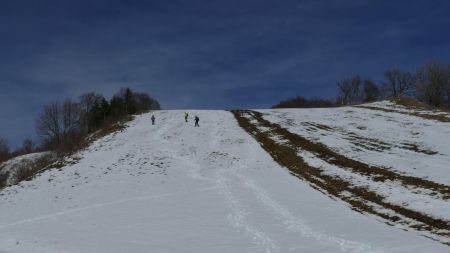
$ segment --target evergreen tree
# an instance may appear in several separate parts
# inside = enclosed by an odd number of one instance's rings
[[[124,101],[121,97],[115,96],[111,99],[110,106],[110,115],[112,118],[116,118],[121,116],[125,114],[125,105]]]
[[[136,113],[136,107],[133,93],[131,89],[129,88],[125,88],[123,95],[125,109],[125,113],[131,115],[135,113]]]
[[[103,114],[101,109],[101,105],[99,104],[96,100],[92,106],[91,110],[89,113],[89,118],[88,122],[89,126],[89,129],[97,129],[101,124],[103,120]]]
[[[109,116],[110,112],[110,105],[106,99],[104,98],[102,98],[101,105],[102,119],[104,120]]]

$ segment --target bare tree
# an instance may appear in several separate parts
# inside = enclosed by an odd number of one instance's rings
[[[417,85],[417,95],[418,99],[436,107],[443,106],[448,104],[448,96],[449,92],[448,88],[450,85],[450,72],[449,68],[437,60],[433,60],[424,65],[425,66],[420,67],[417,73],[418,78]]]
[[[345,79],[338,81],[337,85],[338,87],[339,93],[338,97],[337,102],[342,105],[346,105],[350,104],[351,95],[352,91],[351,81],[348,79]]]
[[[30,139],[25,139],[22,144],[22,149],[25,154],[32,153],[34,150],[34,144],[32,140]]]
[[[80,134],[82,132],[81,127],[81,120],[82,112],[80,107],[77,103],[67,100],[62,104],[56,101],[44,106],[43,112],[39,116],[36,122],[36,130],[38,135],[43,141],[47,145],[53,146],[73,142]]]
[[[50,145],[57,144],[61,143],[62,138],[61,135],[61,129],[62,127],[60,122],[61,114],[60,106],[59,102],[55,101],[51,103],[46,105],[45,105],[43,110],[38,117],[36,121],[36,131],[38,136],[42,139],[44,143]]]
[[[152,98],[146,93],[134,92],[133,95],[135,103],[136,108],[138,112],[140,112],[148,110],[161,110],[159,102]]]
[[[338,104],[345,105],[355,104],[361,102],[362,100],[362,96],[361,87],[363,82],[360,76],[356,75],[350,79],[344,79],[338,82],[337,84],[339,92],[338,98],[337,100]]]
[[[80,104],[75,103],[70,100],[67,100],[63,103],[62,108],[62,126],[63,126],[62,130],[62,135],[64,139],[65,142],[69,141],[73,141],[73,138],[75,138],[80,134],[81,130],[82,111],[79,105]]]
[[[390,97],[410,96],[414,88],[415,80],[415,76],[408,72],[394,68],[388,70],[383,74],[386,80],[383,84],[384,88],[387,93],[386,95]]]
[[[363,102],[370,102],[377,101],[380,97],[380,91],[378,86],[372,81],[368,79],[366,79],[365,81],[364,79],[363,94]]]
[[[351,79],[351,89],[352,87],[350,103],[353,104],[360,103],[362,100],[362,95],[361,91],[362,81],[361,77],[358,74]]]
[[[2,162],[8,160],[10,157],[10,152],[9,143],[7,139],[3,137],[0,137],[0,162]]]
[[[92,108],[95,102],[100,100],[102,97],[102,96],[93,92],[89,92],[91,93],[86,93],[79,96],[79,103],[81,108],[85,111],[90,111]]]

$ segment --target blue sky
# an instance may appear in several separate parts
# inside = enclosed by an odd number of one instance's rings
[[[279,1],[243,0],[164,0],[158,1],[120,0],[80,0],[74,1],[56,0],[0,1],[0,136],[6,136],[14,147],[26,137],[34,137],[34,123],[37,115],[44,104],[56,99],[77,98],[80,94],[92,91],[110,96],[121,87],[127,86],[139,91],[147,92],[159,100],[165,109],[186,108],[212,109],[245,107],[250,108],[268,107],[282,99],[296,95],[330,97],[336,96],[336,81],[356,73],[381,82],[383,70],[394,66],[413,71],[417,66],[430,59],[435,58],[447,62],[450,57],[450,2],[445,0],[424,1],[336,0]]]

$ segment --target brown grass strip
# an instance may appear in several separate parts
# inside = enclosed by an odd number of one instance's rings
[[[414,112],[407,112],[390,109],[376,107],[372,106],[362,105],[356,105],[353,107],[360,108],[374,110],[375,110],[392,113],[398,113],[406,115],[418,117],[429,120],[434,120],[446,123],[450,122],[450,118],[445,115],[437,115],[429,114]]]
[[[450,199],[450,186],[413,176],[408,176],[400,174],[386,168],[373,166],[357,161],[340,154],[321,143],[317,143],[309,140],[297,134],[292,133],[278,124],[270,122],[264,119],[261,113],[255,111],[251,111],[253,116],[262,126],[270,128],[273,132],[287,140],[297,147],[313,153],[318,157],[329,163],[337,166],[365,176],[375,177],[377,181],[384,181],[389,180],[401,182],[404,186],[424,188],[441,194],[443,199]]]
[[[428,105],[422,102],[418,101],[414,99],[403,97],[399,97],[397,98],[393,98],[389,99],[389,101],[394,103],[408,108],[412,108],[417,110],[428,111],[450,113],[450,108],[434,107],[430,105]]]
[[[410,224],[401,216],[417,221],[423,225],[410,225],[411,228],[419,230],[427,230],[437,235],[442,235],[436,230],[440,230],[450,231],[450,223],[444,220],[435,218],[422,213],[399,206],[385,201],[384,197],[363,187],[356,186],[340,178],[324,174],[320,169],[309,166],[297,153],[298,149],[290,145],[280,144],[273,140],[270,133],[260,131],[257,126],[253,125],[250,120],[243,116],[245,114],[252,116],[259,121],[261,116],[260,114],[250,111],[236,111],[232,111],[240,126],[258,141],[262,147],[269,153],[276,162],[290,170],[291,174],[307,181],[313,187],[321,190],[350,204],[356,210],[361,212],[370,213],[391,222]],[[373,203],[384,208],[392,210],[400,215],[392,216],[375,210],[368,202]],[[278,135],[279,128],[271,133],[273,133]],[[344,193],[350,193],[353,197],[346,196]]]
[[[346,131],[342,129],[336,127],[332,127],[322,124],[311,122],[302,122],[301,125],[306,126],[308,131],[311,131],[310,128],[311,127],[319,129],[329,132],[337,132],[345,136],[343,138],[349,141],[356,146],[360,147],[367,150],[378,151],[380,152],[386,150],[390,150],[392,147],[392,145],[377,139],[369,138],[361,136],[354,132]],[[416,149],[420,151],[422,149]],[[418,151],[409,149],[413,151]]]

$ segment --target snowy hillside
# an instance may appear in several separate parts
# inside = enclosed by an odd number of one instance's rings
[[[156,125],[151,125],[150,114],[138,115],[125,130],[102,138],[76,156],[81,158],[77,164],[46,171],[34,179],[6,188],[0,192],[0,253],[31,252],[123,253],[172,252],[212,253],[217,252],[442,252],[450,252],[445,228],[439,232],[411,227],[415,220],[402,216],[397,223],[374,213],[353,210],[350,200],[358,197],[355,192],[348,192],[348,198],[342,198],[343,191],[333,194],[308,180],[308,174],[293,176],[290,166],[284,167],[266,144],[260,143],[254,138],[271,138],[275,145],[292,149],[298,143],[286,138],[275,127],[280,127],[315,143],[324,143],[330,150],[356,161],[392,170],[397,174],[428,179],[421,189],[406,184],[408,177],[378,180],[353,168],[341,168],[332,162],[334,158],[318,156],[307,146],[298,147],[298,159],[303,159],[307,165],[322,171],[321,183],[333,175],[356,186],[363,185],[383,196],[383,201],[395,203],[405,202],[404,208],[424,212],[429,216],[445,219],[438,226],[448,224],[450,210],[445,186],[450,184],[450,174],[445,167],[450,161],[448,147],[450,143],[448,124],[404,115],[359,108],[340,108],[313,110],[264,110],[259,118],[256,112],[243,112],[241,121],[237,121],[233,113],[225,111],[188,111],[190,115],[197,114],[200,118],[200,127],[195,128],[192,121],[185,124],[182,111],[155,111]],[[255,128],[252,136],[239,126],[247,119]],[[377,205],[377,212],[395,212]]]

